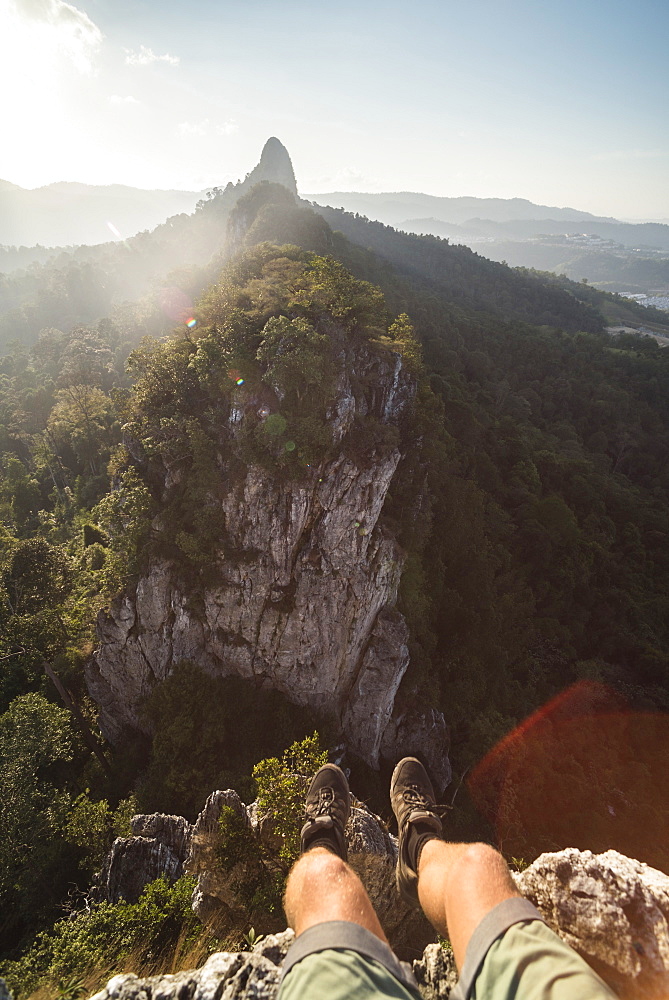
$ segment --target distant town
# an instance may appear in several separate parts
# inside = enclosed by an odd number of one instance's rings
[[[633,300],[641,305],[652,307],[669,311],[669,291],[663,294],[651,295],[640,293],[620,293],[624,297]]]

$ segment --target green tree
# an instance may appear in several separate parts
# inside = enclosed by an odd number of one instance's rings
[[[69,799],[58,787],[57,778],[59,767],[72,761],[75,751],[75,739],[68,712],[50,703],[38,693],[29,693],[15,699],[0,719],[0,851],[0,923],[9,933],[23,921],[34,925],[53,903],[54,882],[61,888],[60,879],[56,874],[61,858],[61,848],[55,838],[61,830]]]
[[[286,395],[294,398],[299,406],[306,394],[318,392],[321,405],[325,403],[329,394],[333,371],[328,338],[314,329],[306,320],[299,318],[292,320],[283,315],[268,320],[262,331],[263,339],[255,357],[266,367],[262,379],[276,390],[280,398]]]
[[[67,456],[66,448],[70,448],[78,460],[94,476],[99,474],[109,455],[110,448],[118,439],[118,428],[114,434],[114,413],[112,400],[99,387],[88,385],[70,385],[56,392],[56,401],[47,424],[48,435],[55,451],[64,460]]]
[[[36,515],[42,504],[42,497],[39,482],[16,456],[11,454],[3,454],[0,468],[0,521],[7,527],[13,528],[17,533],[21,534],[36,526]]]
[[[72,580],[71,563],[62,548],[51,545],[41,537],[19,541],[13,545],[5,562],[0,571],[0,578],[13,614],[29,614],[61,604],[69,592]]]
[[[327,762],[327,751],[321,748],[319,734],[315,732],[310,736],[295,742],[285,751],[280,759],[273,757],[260,762],[253,768],[253,776],[257,783],[259,813],[270,817],[283,841],[280,851],[280,858],[289,865],[299,856],[301,819],[303,813],[305,796],[310,782],[317,770]]]

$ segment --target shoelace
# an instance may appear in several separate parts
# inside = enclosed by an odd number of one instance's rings
[[[403,791],[403,798],[406,803],[410,805],[417,805],[432,808],[433,803],[431,801],[420,789],[419,785],[411,784],[406,787]]]
[[[409,805],[422,807],[442,817],[452,806],[444,804],[442,805],[434,803],[425,793],[421,791],[420,786],[413,784],[409,784],[403,791],[403,799]]]
[[[317,804],[309,807],[309,811],[310,815],[315,816],[329,814],[330,810],[330,807],[335,800],[335,794],[332,788],[328,787],[324,787],[319,790],[319,798]]]

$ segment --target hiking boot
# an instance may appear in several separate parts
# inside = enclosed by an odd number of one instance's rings
[[[392,775],[390,791],[391,805],[398,824],[398,857],[396,869],[396,884],[401,897],[414,906],[418,905],[418,862],[420,851],[428,840],[442,837],[442,822],[438,814],[433,787],[423,766],[417,758],[407,757],[398,763]]]
[[[350,794],[347,779],[343,772],[337,765],[328,763],[321,767],[313,778],[306,797],[305,810],[307,820],[301,831],[301,853],[317,846],[325,847],[344,860],[347,861],[347,846],[344,832],[350,812]]]

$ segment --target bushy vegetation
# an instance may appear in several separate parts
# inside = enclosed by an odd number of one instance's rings
[[[204,957],[209,949],[214,950],[218,942],[206,935],[190,907],[194,881],[186,876],[170,886],[164,877],[146,886],[137,903],[102,903],[71,918],[58,921],[51,930],[39,933],[32,946],[22,958],[8,963],[4,969],[5,977],[16,998],[29,996],[40,984],[60,994],[67,982],[88,995],[101,987],[112,975],[124,971],[149,974],[159,971],[174,971]]]
[[[300,820],[304,810],[304,800],[311,779],[319,768],[327,762],[327,751],[321,747],[318,733],[314,732],[312,736],[292,744],[283,754],[281,759],[275,758],[265,759],[254,767],[253,776],[257,783],[259,813],[270,817],[277,834],[283,841],[279,857],[290,864],[298,857],[300,844]]]
[[[319,767],[327,761],[327,750],[322,747],[319,734],[315,733],[294,742],[278,757],[263,759],[253,767],[253,777],[257,791],[257,813],[264,829],[262,834],[250,830],[247,820],[231,807],[223,807],[219,816],[217,862],[226,875],[227,884],[246,910],[245,922],[264,931],[274,930],[281,926],[283,897],[287,875],[300,850],[300,832],[303,821],[305,795],[311,780]]]

